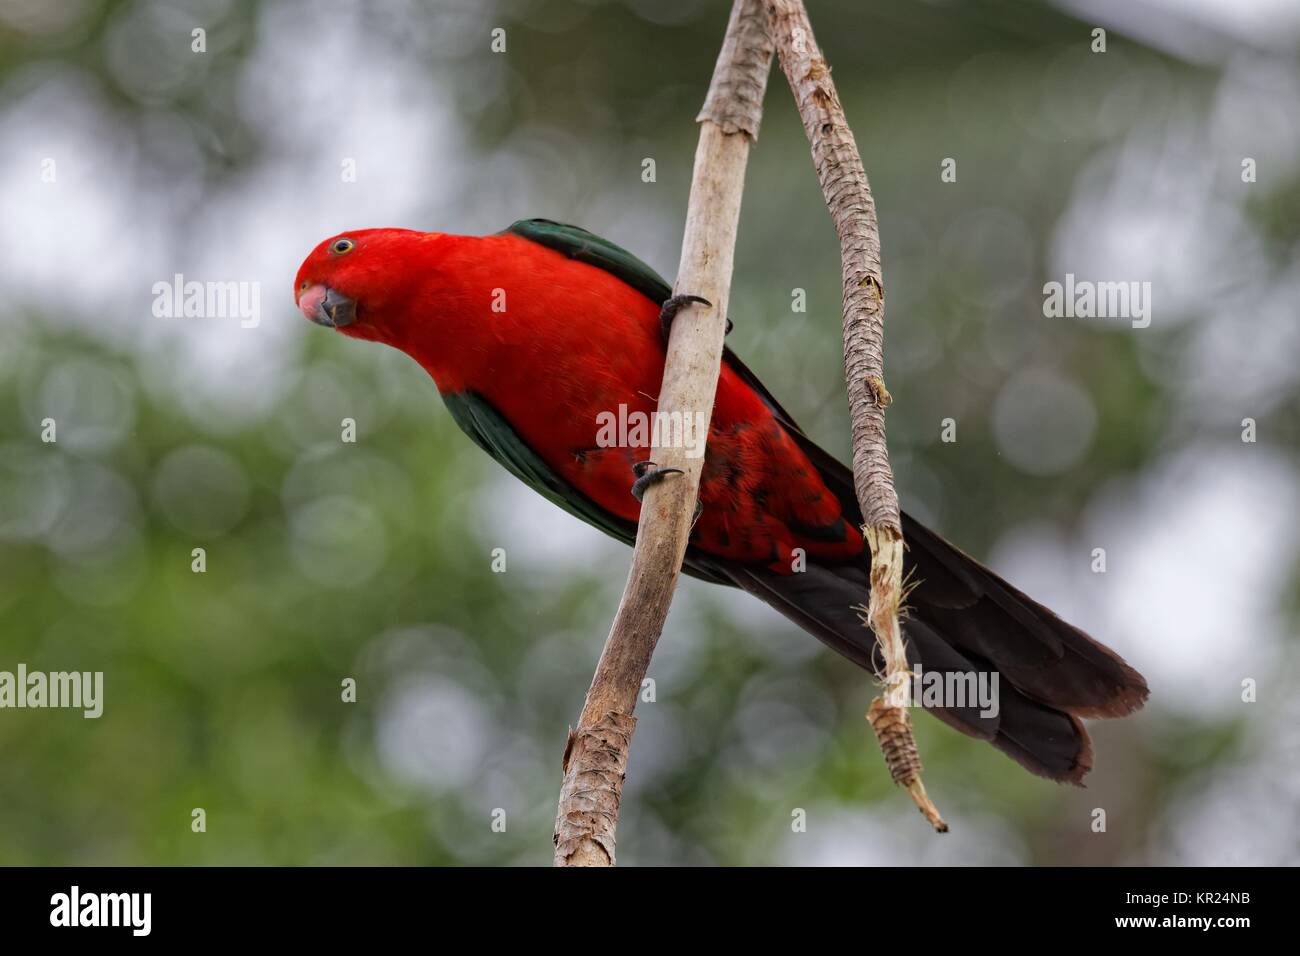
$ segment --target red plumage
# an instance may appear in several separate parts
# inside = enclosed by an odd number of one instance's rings
[[[391,229],[363,230],[325,241],[304,261],[297,278],[297,302],[308,316],[354,337],[382,342],[406,352],[427,370],[445,396],[473,394],[490,406],[561,482],[615,521],[636,523],[640,505],[630,493],[633,464],[649,457],[649,445],[606,447],[596,439],[602,414],[654,414],[666,355],[655,292],[663,281],[623,250],[571,227],[545,224],[570,236],[569,255],[512,231],[481,238]],[[693,531],[687,566],[702,576],[749,590],[853,661],[871,669],[875,644],[853,609],[867,602],[867,563],[849,471],[809,440],[744,366],[729,354],[721,367],[700,489],[702,509]],[[1000,713],[992,717],[961,707],[936,708],[935,715],[967,734],[989,740],[1032,772],[1077,783],[1091,766],[1091,746],[1079,716],[1120,716],[1140,707],[1147,695],[1145,681],[1121,659],[905,515],[909,567],[919,583],[909,599],[909,657],[930,670],[961,674],[986,669],[1002,677]],[[591,248],[619,259],[615,266],[592,264]],[[794,548],[806,554],[807,570],[795,573]]]
[[[507,232],[482,238],[368,229],[346,235],[359,245],[346,256],[330,256],[328,240],[305,263],[299,277],[335,287],[359,303],[356,322],[341,329],[347,335],[384,342],[410,354],[427,370],[443,393],[472,390],[490,401],[558,474],[607,512],[636,522],[640,505],[629,493],[631,465],[649,457],[649,447],[597,447],[597,417],[607,412],[654,414],[666,353],[658,319],[660,306],[608,272]],[[810,557],[845,558],[860,554],[864,543],[806,455],[782,428],[768,405],[726,364],[719,375],[700,493],[703,508],[692,538],[697,547],[720,558],[767,563],[790,574],[790,549],[801,546]],[[419,284],[407,285],[409,276],[423,277]],[[383,269],[369,265],[382,256]]]

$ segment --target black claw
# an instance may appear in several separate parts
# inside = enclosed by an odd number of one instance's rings
[[[692,303],[696,303],[711,307],[712,303],[700,296],[684,294],[682,295],[675,295],[664,301],[661,308],[660,317],[661,332],[665,341],[668,339],[674,318],[683,308]]]
[[[631,493],[639,502],[643,500],[644,493],[650,485],[670,474],[680,474],[685,473],[679,468],[657,468],[653,461],[642,461],[633,465],[632,470],[636,478],[631,488]]]

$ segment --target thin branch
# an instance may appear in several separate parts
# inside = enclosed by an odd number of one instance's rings
[[[855,491],[864,519],[863,531],[872,553],[870,606],[866,618],[875,633],[885,664],[885,681],[891,692],[873,702],[868,718],[876,732],[894,780],[905,788],[933,826],[942,832],[948,829],[924,789],[908,711],[898,698],[908,685],[909,669],[899,623],[902,600],[903,540],[899,506],[886,444],[884,409],[892,402],[884,382],[883,342],[884,304],[880,238],[875,206],[860,155],[802,0],[765,0],[768,26],[807,133],[818,178],[840,242],[842,260],[844,363],[851,419]]]
[[[615,864],[616,828],[631,736],[635,727],[634,707],[667,615],[691,530],[703,460],[697,449],[692,458],[685,448],[655,447],[650,457],[658,466],[682,471],[650,486],[644,497],[631,569],[576,730],[570,731],[564,757],[564,774],[555,827],[555,866],[605,866]],[[674,319],[657,410],[682,416],[711,415],[722,353],[726,311],[745,170],[750,146],[757,135],[772,49],[766,33],[760,0],[736,0],[706,100],[698,119],[701,126],[675,293],[702,296],[713,306],[692,305]]]

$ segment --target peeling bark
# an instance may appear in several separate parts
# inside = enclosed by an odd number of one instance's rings
[[[902,600],[903,539],[899,506],[886,444],[884,410],[893,402],[885,385],[883,347],[885,294],[881,268],[881,248],[875,204],[860,156],[831,77],[831,70],[818,47],[802,0],[764,0],[768,27],[805,128],[822,191],[841,245],[844,365],[852,430],[852,462],[856,496],[864,518],[863,531],[872,552],[871,595],[866,621],[874,631],[884,659],[886,687],[897,687],[909,670],[899,622]],[[895,781],[906,788],[920,810],[940,833],[948,830],[921,784],[920,766],[907,709],[897,706],[892,696],[874,701],[869,716]]]

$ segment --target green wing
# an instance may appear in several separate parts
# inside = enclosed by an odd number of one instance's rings
[[[629,544],[635,542],[636,526],[608,514],[554,473],[536,453],[524,443],[501,414],[480,396],[465,393],[443,396],[459,426],[485,450],[520,479],[559,506],[606,533]],[[503,232],[511,233],[608,272],[658,304],[672,296],[672,286],[651,267],[625,249],[582,228],[543,219],[525,219],[515,222]],[[724,347],[722,360],[754,390],[797,439],[812,445],[790,416],[730,348]],[[683,568],[694,577],[733,586],[734,582],[709,556],[692,547],[687,552]],[[850,485],[846,506],[856,508]]]
[[[604,511],[557,475],[544,460],[523,441],[504,418],[487,400],[472,392],[443,393],[444,401],[459,427],[484,450],[516,477],[554,503],[607,534],[628,544],[635,541],[636,526]]]
[[[518,220],[505,230],[557,251],[572,259],[603,269],[659,304],[672,295],[672,286],[643,261],[621,247],[582,228],[543,219]],[[793,418],[729,347],[724,347],[722,360],[752,388],[789,430],[805,437]]]
[[[572,259],[604,269],[658,304],[672,296],[671,285],[645,263],[625,249],[582,228],[542,219],[529,219],[515,222],[505,232],[512,233],[557,251]]]
[[[555,504],[606,534],[629,545],[635,544],[636,524],[608,513],[559,476],[514,430],[505,419],[486,399],[472,392],[441,393],[445,403],[456,423],[472,440],[516,477]],[[710,559],[690,548],[683,569],[694,576],[716,583],[731,584],[730,580],[712,566]]]

